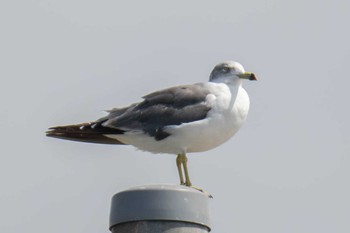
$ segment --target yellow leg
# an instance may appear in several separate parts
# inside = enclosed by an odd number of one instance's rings
[[[188,170],[187,163],[188,159],[186,155],[184,153],[183,158],[183,165],[185,176],[185,181],[186,179],[185,184],[187,186],[192,186],[192,184],[190,180]]]
[[[179,175],[180,179],[180,183],[181,185],[192,186],[192,184],[190,180],[188,170],[187,164],[188,158],[187,160],[186,154],[178,154],[176,161]],[[185,179],[184,181],[184,177],[185,175]],[[183,172],[182,170],[183,167]],[[183,173],[184,171],[184,175]]]
[[[182,156],[183,155],[179,154],[176,159],[176,162],[179,176],[180,180],[180,184],[183,185],[185,184],[183,175],[182,170]]]

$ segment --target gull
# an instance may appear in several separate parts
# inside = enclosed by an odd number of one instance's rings
[[[181,185],[192,186],[189,175],[187,164],[187,153],[208,151],[222,144],[232,137],[240,128],[246,120],[250,106],[249,96],[242,86],[242,80],[256,80],[254,73],[246,72],[240,63],[232,61],[226,61],[216,65],[210,75],[208,82],[177,86],[157,91],[144,96],[142,101],[125,107],[108,110],[108,115],[92,122],[52,127],[46,132],[46,136],[57,138],[83,142],[124,145],[131,145],[143,151],[171,154],[177,155],[176,163]]]

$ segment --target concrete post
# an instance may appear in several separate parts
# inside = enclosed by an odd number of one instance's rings
[[[209,213],[209,199],[208,195],[189,187],[177,185],[150,185],[137,187],[123,191],[114,195],[112,199],[110,218],[110,229],[112,233],[206,233],[210,232]]]

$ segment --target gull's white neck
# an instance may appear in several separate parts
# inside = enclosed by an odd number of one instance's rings
[[[231,99],[235,99],[237,94],[239,90],[242,86],[242,80],[238,78],[226,77],[222,77],[213,80],[210,82],[217,83],[222,83],[226,84],[229,88],[232,95]]]

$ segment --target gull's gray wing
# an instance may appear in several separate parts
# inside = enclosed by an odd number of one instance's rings
[[[196,121],[206,118],[208,112],[211,108],[206,103],[206,97],[209,92],[203,84],[193,84],[174,87],[154,92],[143,97],[144,99],[142,102],[132,105],[126,108],[118,109],[111,109],[109,115],[99,120],[102,124],[103,127],[111,128],[126,131],[142,131],[152,136],[157,140],[161,140],[170,135],[164,128],[170,125],[178,125],[185,123]]]

